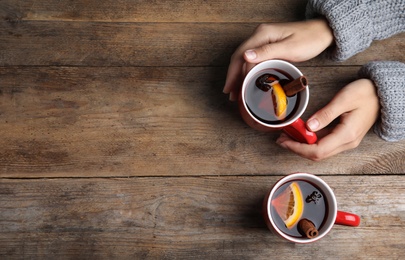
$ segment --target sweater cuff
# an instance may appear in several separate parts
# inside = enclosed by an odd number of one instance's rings
[[[374,126],[375,133],[385,140],[390,141],[397,141],[405,138],[405,64],[400,62],[388,61],[377,61],[368,63],[361,68],[358,75],[363,78],[368,78],[373,81],[377,89],[381,107],[380,118]]]
[[[335,42],[335,47],[327,51],[331,59],[339,61],[345,60],[358,53],[368,48],[372,42],[373,38],[373,34],[371,30],[374,28],[366,3],[358,3],[364,1],[343,1],[329,0],[331,1],[310,0],[307,6],[306,17],[310,19],[323,16],[327,19],[332,30],[333,30]]]

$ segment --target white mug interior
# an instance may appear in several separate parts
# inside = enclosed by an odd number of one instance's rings
[[[289,74],[292,78],[296,79],[303,75],[300,70],[290,63],[282,60],[268,60],[258,64],[249,71],[244,80],[241,93],[242,97],[242,102],[245,107],[245,109],[251,118],[255,120],[259,124],[271,128],[280,128],[291,124],[299,118],[304,113],[309,101],[309,91],[308,87],[304,90],[300,92],[300,100],[297,108],[294,114],[289,119],[277,124],[272,124],[266,123],[260,120],[250,112],[250,109],[248,109],[245,98],[245,93],[247,88],[251,82],[256,80],[260,76],[268,72],[272,69],[278,69],[283,71]]]
[[[295,173],[287,176],[281,179],[275,184],[271,190],[269,195],[266,201],[266,216],[272,227],[272,230],[276,232],[280,236],[284,238],[289,241],[296,243],[309,243],[314,242],[324,237],[330,231],[334,224],[336,219],[337,211],[337,205],[336,198],[332,190],[327,183],[318,177],[314,175],[306,173]],[[326,213],[327,217],[321,228],[317,231],[319,232],[318,236],[311,238],[301,237],[303,238],[293,237],[285,233],[280,229],[278,227],[272,218],[271,209],[272,211],[271,201],[277,189],[287,182],[295,180],[302,180],[307,181],[311,183],[323,192],[326,200],[328,212]]]

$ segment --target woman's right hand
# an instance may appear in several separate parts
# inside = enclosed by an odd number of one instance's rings
[[[307,144],[298,142],[283,134],[277,139],[277,143],[282,147],[287,149],[305,158],[310,159],[315,161],[319,161],[344,151],[351,149],[356,148],[370,129],[375,123],[379,116],[380,106],[379,99],[376,88],[372,80],[362,78],[355,81],[349,84],[339,91],[331,101],[324,107],[311,116],[307,122],[307,128],[314,132],[321,130],[325,130],[322,137],[318,139],[318,142],[314,144]],[[339,123],[331,127],[326,127],[337,118],[339,118]]]
[[[228,70],[226,81],[223,92],[230,95],[230,100],[236,100],[239,89],[247,72],[256,64],[265,60],[274,59],[280,59],[292,62],[299,62],[308,60],[315,57],[333,43],[333,33],[326,20],[322,19],[317,19],[308,21],[274,24],[261,24],[255,31],[252,36],[239,46],[232,56]]]

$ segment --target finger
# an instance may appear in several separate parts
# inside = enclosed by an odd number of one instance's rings
[[[243,79],[243,75],[242,70],[244,62],[245,62],[242,57],[238,57],[240,58],[235,58],[231,59],[231,62],[228,69],[225,85],[223,91],[225,94],[229,94],[233,89],[237,89],[240,85]]]
[[[324,107],[311,116],[306,123],[308,129],[314,132],[324,128],[341,115],[354,109],[356,103],[353,99],[353,95],[349,96],[345,93],[341,91]]]
[[[255,66],[258,64],[250,63],[245,63],[245,67],[244,72],[245,75]]]
[[[237,100],[239,96],[239,91],[237,90],[233,90],[230,92],[229,99],[231,101],[237,101]]]
[[[315,161],[319,161],[327,158],[337,154],[346,150],[355,148],[358,144],[358,138],[353,139],[347,136],[347,125],[343,124],[338,124],[335,129],[327,135],[318,141],[318,143],[310,145],[308,144],[297,142],[292,139],[284,134],[276,141],[280,146],[289,150],[305,158]]]
[[[315,160],[319,160],[333,156],[344,151],[352,149],[358,146],[363,136],[359,135],[351,129],[350,124],[342,124],[337,125],[330,134],[321,139],[318,144],[318,149],[319,149],[318,153],[315,153]]]
[[[255,49],[247,50],[244,54],[244,58],[246,62],[246,66],[245,75],[256,65],[261,62],[267,60],[279,58],[281,59],[288,60],[288,57],[287,57],[280,52],[277,53],[277,48],[271,47],[272,46],[280,46],[280,44],[276,43],[270,43],[272,44],[267,44],[261,47]],[[274,48],[276,53],[274,54],[270,53],[271,51],[267,52],[269,53],[263,53],[267,51],[262,51],[265,49],[272,49],[270,48]],[[255,53],[258,52],[257,54]]]
[[[232,56],[227,76],[225,85],[223,91],[225,93],[230,93],[233,89],[238,87],[241,83],[243,73],[241,73],[241,69],[243,65],[246,61],[246,55],[249,56],[249,54],[255,55],[256,54],[248,51],[259,47],[260,46],[267,45],[271,42],[275,42],[279,38],[281,37],[281,30],[277,27],[272,29],[270,34],[269,32],[269,28],[272,28],[272,25],[262,24],[257,27],[254,33],[246,41],[241,44]],[[252,64],[256,64],[259,62],[247,62]],[[266,60],[266,57],[259,60],[261,61]]]
[[[243,71],[243,64],[246,62],[244,58],[244,53],[248,50],[267,43],[261,34],[256,30],[253,35],[239,46],[232,56],[227,75],[225,85],[223,91],[224,93],[228,94],[234,89],[240,86],[244,76]]]
[[[287,41],[280,41],[279,42],[269,43],[256,48],[247,50],[244,54],[244,58],[247,62],[252,63],[257,63],[261,62],[265,60],[274,59],[282,59],[292,61],[290,58],[290,54],[291,50]]]
[[[229,93],[229,100],[232,101],[236,101],[238,98],[240,89],[242,85],[244,79],[249,70],[254,67],[257,64],[247,64],[245,61],[242,66],[241,71],[237,76],[238,77],[240,77],[235,83],[231,89]]]
[[[315,161],[319,161],[326,158],[328,157],[324,154],[319,152],[319,145],[318,143],[309,145],[310,144],[301,143],[294,140],[289,137],[289,136],[284,135],[279,137],[279,139],[275,142],[278,144],[282,147],[289,150],[302,157],[308,159]]]
[[[314,157],[312,155],[317,149],[318,144],[313,144],[311,145],[303,143],[298,142],[294,140],[286,134],[282,133],[278,139],[277,138],[276,143],[282,147],[291,151],[302,157],[309,159],[314,160]]]
[[[260,47],[246,51],[244,55],[244,57],[247,62],[254,63],[258,63],[263,61],[266,60],[277,58],[281,55],[275,55],[276,51],[277,48],[274,48],[278,45],[275,43],[269,43],[271,44],[266,44]]]

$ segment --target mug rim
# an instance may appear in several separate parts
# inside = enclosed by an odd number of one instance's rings
[[[307,243],[311,243],[316,241],[322,238],[328,234],[334,225],[336,219],[337,213],[337,203],[335,195],[333,191],[327,183],[323,180],[317,176],[309,173],[297,172],[298,173],[293,173],[283,177],[276,182],[271,189],[269,195],[267,196],[266,207],[265,211],[267,219],[271,226],[271,229],[283,238],[289,241],[302,244]],[[317,237],[313,238],[303,238],[293,237],[285,233],[279,229],[271,216],[271,199],[274,195],[277,189],[285,183],[293,180],[307,180],[311,182],[316,186],[321,189],[324,194],[327,198],[328,208],[327,219],[323,226],[322,230]]]
[[[255,74],[263,70],[273,68],[277,68],[277,65],[270,66],[268,65],[272,63],[287,66],[298,76],[294,76],[288,70],[287,73],[290,74],[293,78],[297,78],[303,75],[301,71],[291,63],[283,60],[273,59],[271,60],[267,60],[257,64],[252,68],[244,78],[240,94],[245,111],[248,113],[249,117],[253,119],[257,123],[265,127],[278,129],[287,126],[291,124],[300,118],[305,111],[309,102],[309,86],[302,91],[306,94],[301,96],[300,103],[303,102],[299,107],[303,107],[297,111],[294,116],[285,121],[276,124],[272,124],[266,123],[260,120],[255,116],[251,112],[246,103],[245,96],[245,91],[247,87],[248,83],[253,76]]]

